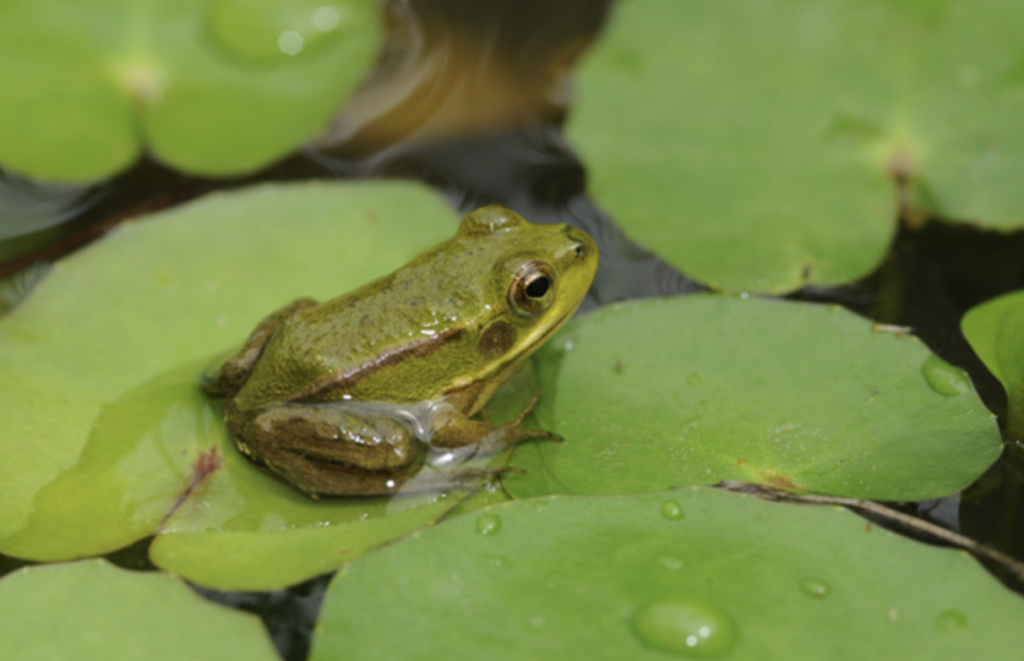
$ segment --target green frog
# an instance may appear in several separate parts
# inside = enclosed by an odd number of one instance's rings
[[[225,422],[240,451],[310,496],[365,496],[398,493],[407,483],[417,490],[442,490],[477,483],[489,471],[458,466],[469,457],[493,454],[530,438],[559,438],[553,433],[521,427],[537,397],[508,423],[497,425],[479,413],[501,384],[575,312],[594,278],[598,261],[597,245],[585,232],[567,225],[534,225],[507,208],[491,205],[465,215],[454,237],[427,251],[394,272],[339,297],[321,303],[301,298],[261,320],[240,351],[205,377],[204,387],[211,395],[225,397]],[[433,469],[417,477],[426,463]]]

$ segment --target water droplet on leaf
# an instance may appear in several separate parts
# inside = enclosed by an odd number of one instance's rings
[[[805,578],[799,584],[801,591],[810,596],[819,598],[823,598],[829,594],[831,588],[825,583],[819,579],[811,578]]]
[[[675,556],[669,555],[662,555],[657,558],[658,564],[667,569],[674,571],[681,569],[683,565],[683,563],[681,559]]]
[[[684,517],[684,513],[678,502],[674,500],[668,500],[663,503],[661,507],[661,512],[664,517],[671,520],[679,520]]]
[[[488,557],[484,559],[485,564],[490,567],[496,569],[501,569],[505,567],[507,563],[505,559],[501,557],[493,556],[495,557]]]
[[[955,610],[948,610],[941,613],[936,620],[936,625],[939,631],[944,632],[952,632],[965,629],[968,624],[966,616],[962,612]]]
[[[287,30],[282,32],[278,39],[278,46],[280,51],[288,55],[296,55],[302,51],[305,41],[303,36],[298,32],[294,30]]]
[[[232,53],[249,59],[264,60],[281,59],[281,55],[296,56],[309,51],[311,47],[335,36],[358,22],[358,13],[352,6],[352,0],[218,0],[211,5],[209,21],[213,34],[218,42]]]
[[[634,631],[641,642],[650,647],[694,658],[710,658],[723,656],[735,646],[738,636],[736,628],[727,614],[703,599],[686,597],[676,597],[652,601],[638,610],[632,621]]]
[[[311,23],[314,28],[322,32],[328,32],[336,28],[342,20],[342,14],[338,7],[324,5],[315,9],[311,15]]]
[[[477,532],[482,535],[486,536],[495,534],[500,531],[501,525],[501,517],[492,513],[483,514],[477,518],[476,523]]]
[[[922,366],[922,372],[929,386],[936,392],[947,397],[960,395],[970,391],[971,385],[969,378],[961,371],[934,355],[929,355]]]

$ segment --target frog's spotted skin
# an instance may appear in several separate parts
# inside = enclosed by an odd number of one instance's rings
[[[226,424],[241,451],[304,491],[314,495],[368,495],[394,493],[422,467],[428,446],[444,456],[492,453],[528,438],[555,435],[520,427],[530,407],[502,427],[472,418],[518,365],[572,315],[592,282],[598,262],[597,247],[586,233],[566,225],[532,225],[502,206],[488,206],[467,214],[454,237],[424,253],[397,271],[337,298],[319,304],[310,299],[299,299],[262,320],[239,353],[227,360],[205,386],[209,393],[225,397]],[[481,471],[447,468],[416,479],[417,488],[454,488],[479,478]]]

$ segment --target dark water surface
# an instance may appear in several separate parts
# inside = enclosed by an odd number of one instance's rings
[[[257,175],[222,182],[178,174],[148,160],[109,182],[83,187],[40,186],[0,173],[0,230],[0,277],[12,275],[37,262],[50,261],[93,240],[128,216],[177,204],[209,191],[259,182],[318,178],[395,177],[419,179],[439,189],[463,212],[492,201],[511,207],[532,222],[567,222],[589,231],[601,249],[601,268],[583,309],[623,299],[688,293],[702,288],[648,251],[632,242],[586,195],[586,172],[560,131],[572,102],[571,66],[600,31],[610,2],[589,0],[526,0],[387,2],[390,35],[377,69],[327,134],[314,145]],[[803,290],[789,297],[798,300],[837,303],[880,322],[908,326],[938,355],[969,372],[986,405],[1001,417],[1007,404],[1001,387],[980,363],[959,332],[959,320],[970,307],[1005,292],[1024,288],[1024,232],[1004,234],[929,222],[921,230],[901,229],[885,262],[866,279],[840,288]],[[935,501],[898,504],[900,508],[1024,560],[1024,448],[1017,444],[975,484],[960,494]],[[287,590],[268,593],[221,593],[200,589],[207,597],[261,615],[285,659],[304,659],[328,577],[320,577]],[[148,570],[147,539],[111,556],[117,565]],[[0,556],[0,575],[25,563]],[[994,570],[1013,589],[1024,593],[1024,586]]]

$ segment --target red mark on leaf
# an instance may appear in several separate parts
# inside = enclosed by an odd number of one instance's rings
[[[156,532],[159,533],[170,518],[203,482],[210,475],[222,467],[223,461],[216,447],[211,447],[207,449],[200,449],[192,468],[192,472],[190,480],[157,528]]]
[[[191,482],[189,488],[192,489],[205,479],[209,475],[218,469],[222,466],[222,458],[219,454],[216,447],[212,447],[206,450],[200,450],[193,468],[193,477]]]

